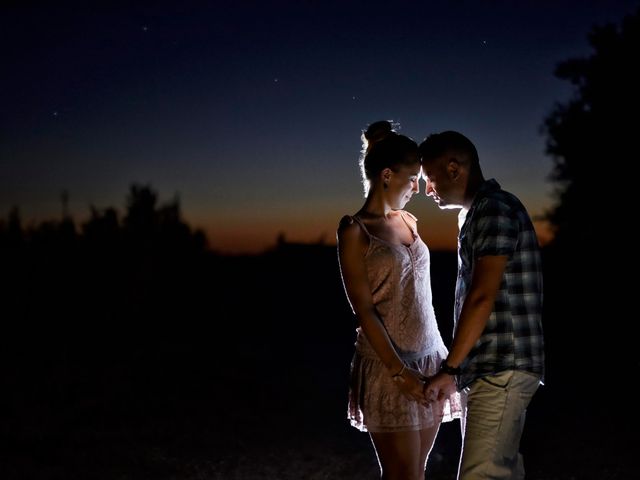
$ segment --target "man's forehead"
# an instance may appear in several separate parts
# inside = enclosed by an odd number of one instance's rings
[[[422,173],[424,177],[429,177],[433,175],[433,169],[431,166],[423,164],[422,169]]]
[[[450,157],[448,154],[446,154],[436,158],[427,159],[423,159],[422,164],[423,171],[427,173],[443,165],[445,165]]]

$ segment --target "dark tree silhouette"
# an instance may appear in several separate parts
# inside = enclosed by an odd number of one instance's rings
[[[637,66],[640,50],[640,11],[624,18],[621,24],[595,27],[587,37],[594,51],[589,57],[564,61],[557,66],[556,77],[570,81],[576,88],[570,101],[557,105],[546,119],[547,151],[555,161],[551,179],[557,186],[557,203],[547,215],[556,230],[555,240],[546,253],[545,272],[545,300],[549,314],[545,316],[545,328],[552,374],[570,365],[577,365],[563,378],[592,377],[598,373],[623,379],[626,374],[623,369],[612,369],[596,358],[600,355],[617,359],[615,363],[629,367],[638,364],[638,358],[632,358],[634,339],[628,332],[628,303],[632,293],[626,271],[634,254],[634,246],[628,241],[636,190],[634,173],[639,156],[637,118],[640,107],[640,70]]]
[[[638,162],[637,117],[640,107],[640,71],[637,67],[637,60],[640,54],[640,11],[623,19],[621,26],[609,25],[594,28],[588,37],[594,52],[588,58],[572,59],[557,65],[556,76],[571,82],[576,88],[574,97],[567,103],[557,105],[545,121],[545,129],[548,136],[547,151],[556,162],[550,179],[558,185],[557,202],[548,217],[556,229],[556,243],[574,249],[587,243],[612,251],[624,249],[624,233],[627,223],[624,219],[630,205],[634,165]]]
[[[22,223],[18,207],[13,207],[10,212],[8,218],[6,230],[6,236],[7,242],[9,246],[16,246],[22,243],[23,240]]]
[[[114,247],[120,244],[120,226],[118,216],[118,212],[113,208],[108,208],[101,212],[95,207],[91,205],[91,216],[88,222],[83,225],[84,236],[87,243]]]

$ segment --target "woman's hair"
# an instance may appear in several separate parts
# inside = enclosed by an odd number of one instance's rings
[[[365,196],[368,195],[372,180],[376,178],[386,167],[395,171],[400,166],[411,166],[418,162],[417,157],[418,146],[415,141],[406,136],[398,134],[395,129],[400,125],[384,120],[371,123],[361,136],[363,146],[359,162],[361,170]]]

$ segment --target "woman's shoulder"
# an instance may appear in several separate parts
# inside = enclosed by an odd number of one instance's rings
[[[362,237],[365,233],[360,220],[354,215],[344,215],[341,219],[338,226],[337,233],[338,238],[342,239],[346,239],[351,238],[356,239]]]
[[[413,214],[405,210],[399,210],[400,214],[411,219],[412,220],[416,223],[418,222],[418,218]]]
[[[340,219],[337,230],[338,235],[346,234],[360,230],[360,226],[358,221],[356,220],[355,215],[345,215]]]
[[[405,210],[399,210],[400,214],[405,221],[414,231],[417,229],[417,225],[418,221],[417,217],[411,213]]]
[[[355,220],[354,215],[344,215],[340,220],[338,226],[338,230],[340,230],[352,225],[355,224]]]

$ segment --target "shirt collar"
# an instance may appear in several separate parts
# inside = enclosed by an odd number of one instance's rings
[[[469,212],[474,209],[478,202],[492,192],[500,190],[502,188],[499,184],[495,179],[491,178],[483,182],[478,189],[472,201],[472,203],[469,209],[462,208],[458,215],[458,226],[461,230],[465,222]]]

